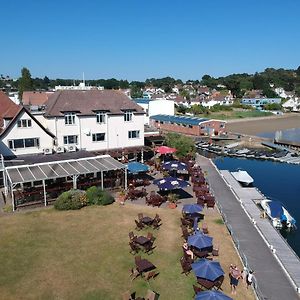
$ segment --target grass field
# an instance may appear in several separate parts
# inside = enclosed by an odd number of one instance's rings
[[[144,296],[149,287],[160,294],[160,299],[193,299],[193,291],[192,284],[196,282],[195,277],[192,272],[189,276],[182,275],[179,260],[182,254],[182,242],[180,226],[180,210],[158,209],[130,204],[123,206],[115,204],[106,207],[88,207],[78,211],[58,212],[51,208],[39,211],[17,213],[1,216],[0,221],[1,230],[0,235],[1,246],[0,255],[0,294],[1,299],[105,299],[121,299],[122,292],[128,290],[137,292],[137,296]],[[128,238],[128,232],[132,230],[136,233],[134,221],[139,211],[153,217],[157,212],[161,216],[163,224],[159,230],[154,231],[156,249],[152,255],[141,254],[157,266],[160,275],[148,284],[141,278],[131,281],[129,277],[129,271],[134,265],[134,256],[129,253]],[[214,238],[214,243],[220,245],[220,261],[226,274],[223,289],[225,293],[230,294],[228,275],[228,270],[230,263],[240,264],[229,235],[216,210],[208,210],[205,217],[210,233]],[[241,283],[238,288],[238,295],[233,299],[254,299],[252,292]],[[141,234],[147,234],[145,229]]]
[[[240,119],[249,118],[262,117],[274,115],[270,112],[264,112],[256,110],[252,110],[242,111],[234,110],[232,111],[223,111],[212,113],[208,115],[202,114],[204,115],[199,115],[199,117],[208,117],[211,119],[220,119],[224,120],[229,119]]]

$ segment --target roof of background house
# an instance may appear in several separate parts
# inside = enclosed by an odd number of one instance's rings
[[[14,103],[4,92],[0,91],[0,131],[1,133],[4,123],[3,119],[12,119],[20,111],[22,107]]]
[[[86,91],[72,90],[61,90],[63,91],[58,91],[51,95],[46,103],[46,107],[45,116],[63,116],[63,112],[72,112],[77,111],[81,115],[95,115],[96,111],[107,111],[112,114],[122,114],[126,110],[131,110],[137,113],[145,114],[141,107],[120,91],[110,90],[90,90]]]
[[[143,98],[136,98],[132,100],[139,104],[149,104],[149,102],[153,101],[151,99]]]
[[[181,124],[192,125],[198,125],[203,122],[207,121],[210,119],[193,117],[180,116],[162,115],[154,115],[156,116],[152,116],[149,118],[157,121],[161,121],[177,123]]]
[[[30,105],[39,106],[45,104],[46,101],[48,100],[49,96],[53,94],[53,92],[43,91],[45,92],[37,91],[25,91],[24,93],[23,91],[22,99],[23,105]]]

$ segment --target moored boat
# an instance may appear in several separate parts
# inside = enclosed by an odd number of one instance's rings
[[[239,182],[243,185],[246,186],[248,186],[252,184],[254,180],[253,179],[247,172],[242,170],[239,170],[235,172],[231,172],[232,176]]]
[[[261,206],[267,215],[271,220],[272,221],[272,225],[277,228],[290,228],[288,229],[296,228],[296,221],[289,213],[283,205],[278,201],[277,201],[266,199],[267,200],[263,200],[260,202]]]

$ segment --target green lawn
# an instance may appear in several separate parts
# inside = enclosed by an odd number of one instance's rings
[[[186,276],[181,274],[181,267],[179,262],[182,252],[181,248],[182,242],[180,226],[180,210],[158,209],[129,204],[122,206],[114,204],[106,207],[88,207],[77,211],[59,212],[52,209],[31,212],[10,214],[0,217],[0,224],[1,228],[0,235],[1,246],[0,255],[0,291],[1,299],[86,299],[121,299],[121,293],[127,290],[136,291],[138,296],[144,296],[149,287],[161,294],[160,299],[193,299],[193,293],[192,284],[196,282],[193,274]],[[134,256],[129,253],[128,238],[128,232],[132,230],[137,233],[134,229],[134,221],[139,211],[153,217],[157,212],[161,216],[163,224],[159,230],[154,232],[156,249],[152,255],[142,254],[157,266],[159,276],[148,284],[141,278],[131,281],[129,277],[129,271],[134,265]],[[220,246],[220,262],[226,272],[230,263],[240,264],[225,226],[221,224],[219,216],[215,210],[211,210],[206,217],[212,235]],[[253,299],[253,295],[241,285],[237,299]],[[223,287],[225,293],[230,293],[227,275]]]
[[[270,112],[263,112],[256,110],[250,110],[248,111],[223,111],[216,113],[212,113],[208,115],[202,114],[204,115],[197,115],[200,117],[208,117],[211,119],[220,119],[224,120],[233,119],[238,119],[249,118],[262,117],[274,115]]]

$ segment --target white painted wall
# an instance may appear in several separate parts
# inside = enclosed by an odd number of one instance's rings
[[[149,117],[160,114],[173,115],[175,114],[175,108],[174,101],[170,100],[155,100],[149,102]]]
[[[26,119],[31,119],[31,127],[25,128],[21,128],[17,127],[17,121],[11,128],[2,138],[0,144],[0,151],[4,156],[19,155],[28,154],[43,153],[43,148],[53,148],[53,138],[49,135],[29,116],[27,112],[24,112],[20,115],[19,120]],[[9,149],[9,145],[8,141],[15,139],[20,139],[23,138],[39,138],[40,147],[20,148],[13,150]]]
[[[69,135],[78,135],[78,143],[77,145],[78,149],[84,149],[88,151],[107,150],[107,149],[122,148],[136,146],[144,146],[144,115],[133,115],[131,122],[124,122],[124,115],[107,115],[106,122],[105,124],[100,124],[96,122],[96,116],[75,116],[75,125],[65,125],[64,117],[52,118],[47,119],[47,127],[57,138],[57,146],[65,146],[64,144],[63,137]],[[92,137],[92,133],[105,133],[105,141],[93,142]],[[128,130],[140,130],[140,138],[136,139],[128,139]]]

